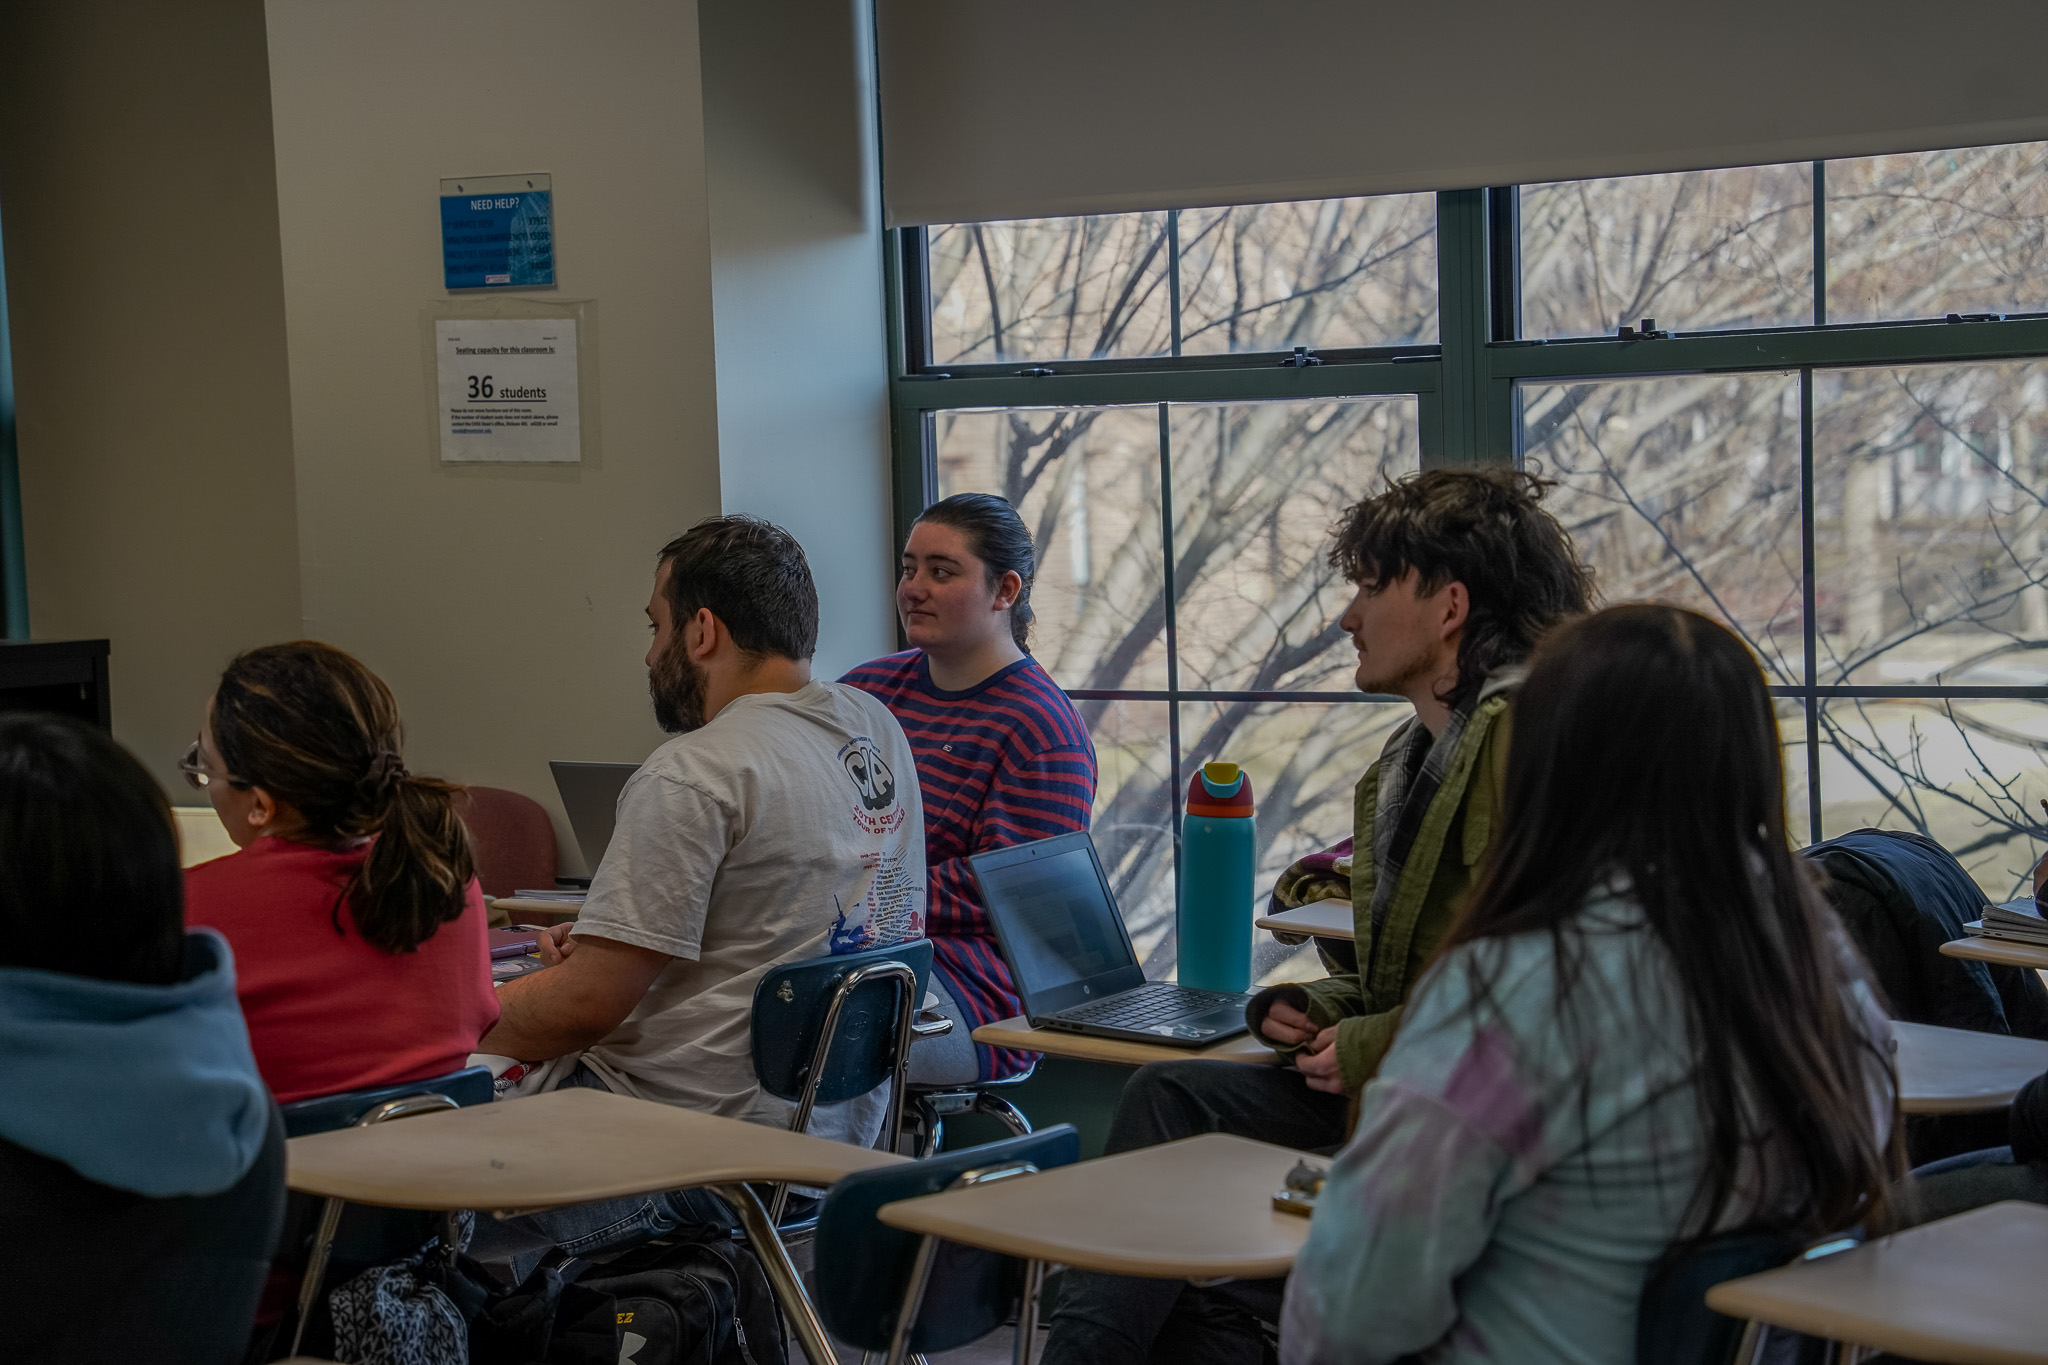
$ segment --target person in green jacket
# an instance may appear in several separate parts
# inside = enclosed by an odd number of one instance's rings
[[[1332,1152],[1344,1141],[1350,1106],[1391,1044],[1406,997],[1462,907],[1494,830],[1508,753],[1510,705],[1522,663],[1544,631],[1592,607],[1593,580],[1560,523],[1539,505],[1547,484],[1533,475],[1505,469],[1432,470],[1402,479],[1352,507],[1336,532],[1329,560],[1357,590],[1339,622],[1359,654],[1355,682],[1362,692],[1405,697],[1415,708],[1356,787],[1352,862],[1318,878],[1290,868],[1278,892],[1289,903],[1349,894],[1355,910],[1357,970],[1260,991],[1246,1012],[1253,1030],[1291,1063],[1283,1067],[1187,1060],[1140,1068],[1122,1092],[1106,1148],[1113,1153],[1210,1132],[1225,1132],[1305,1150]],[[1139,1365],[1143,1362],[1258,1362],[1264,1348],[1259,1320],[1277,1321],[1282,1281],[1238,1282],[1218,1289],[1069,1270],[1051,1321],[1045,1365]]]

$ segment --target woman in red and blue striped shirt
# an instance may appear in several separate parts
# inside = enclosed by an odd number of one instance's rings
[[[1029,1054],[972,1046],[972,1028],[1020,1013],[1021,1005],[966,859],[971,854],[1088,828],[1096,781],[1096,759],[1087,731],[1068,697],[1025,650],[1032,614],[1028,598],[1035,567],[1030,535],[1007,500],[987,494],[957,494],[931,506],[917,520],[904,550],[896,603],[911,649],[863,664],[840,680],[877,696],[899,720],[914,750],[924,805],[929,876],[927,931],[934,944],[934,987],[956,1030],[913,1050],[911,1080],[929,1085],[1001,1078],[1023,1070]]]

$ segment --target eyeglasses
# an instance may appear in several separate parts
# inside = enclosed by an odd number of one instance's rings
[[[178,762],[177,767],[191,787],[197,790],[206,790],[215,776],[204,765],[200,740],[196,738]],[[222,780],[235,787],[243,785],[223,775]]]

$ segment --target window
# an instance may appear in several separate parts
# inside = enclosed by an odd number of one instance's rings
[[[1351,690],[1351,653],[1334,625],[1346,593],[1324,561],[1332,521],[1382,478],[1423,466],[1516,459],[1555,482],[1549,502],[1596,568],[1607,600],[1671,600],[1723,619],[1755,650],[1780,707],[1791,828],[1802,843],[1865,825],[1925,830],[1957,854],[1990,896],[2011,895],[2031,864],[2048,772],[2048,342],[2048,143],[1499,189],[905,231],[895,260],[904,302],[894,399],[905,518],[931,497],[969,488],[1005,492],[1036,531],[1041,563],[1035,652],[1083,709],[1102,758],[1096,833],[1150,967],[1172,965],[1173,833],[1191,763],[1221,756],[1246,763],[1259,792],[1260,893],[1290,860],[1350,833],[1350,789],[1408,708]],[[1616,335],[1654,317],[1657,336]]]

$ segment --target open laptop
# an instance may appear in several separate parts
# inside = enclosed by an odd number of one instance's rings
[[[971,856],[969,862],[1032,1026],[1104,1037],[1190,1048],[1206,1046],[1246,1030],[1244,1012],[1249,996],[1146,981],[1088,833],[1078,832]]]
[[[613,835],[618,798],[628,778],[639,769],[637,764],[551,761],[550,767],[569,822],[589,872],[594,874]],[[587,885],[588,879],[562,879]]]

